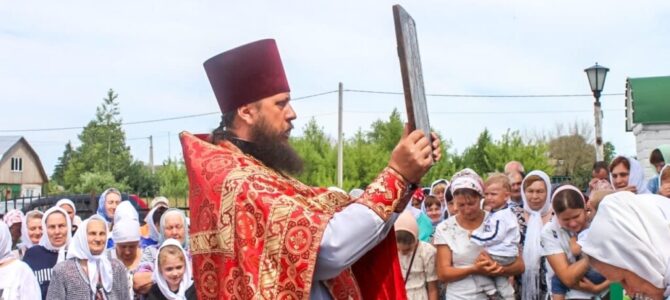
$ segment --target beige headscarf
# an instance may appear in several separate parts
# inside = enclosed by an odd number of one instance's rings
[[[404,212],[400,214],[394,225],[395,231],[398,231],[402,230],[406,231],[410,233],[414,236],[416,242],[418,239],[418,234],[419,230],[418,227],[417,222],[412,213],[408,211],[404,211]]]
[[[633,272],[656,287],[665,289],[665,297],[670,296],[670,201],[665,197],[650,194],[636,195],[627,191],[623,191],[606,196],[601,202],[597,213],[591,224],[589,236],[593,237],[580,242],[583,252],[604,263]]]

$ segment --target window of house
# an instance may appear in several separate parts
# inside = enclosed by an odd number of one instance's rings
[[[11,160],[11,171],[20,172],[23,170],[22,165],[22,158],[18,157],[12,157]]]

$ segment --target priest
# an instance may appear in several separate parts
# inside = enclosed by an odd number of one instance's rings
[[[191,235],[190,250],[198,299],[406,299],[403,280],[399,267],[394,233],[391,228],[399,212],[403,211],[422,177],[429,169],[434,159],[440,160],[440,143],[436,136],[426,137],[421,130],[406,131],[392,153],[388,164],[358,198],[353,198],[338,189],[311,187],[292,177],[302,170],[303,162],[288,142],[296,114],[291,105],[290,89],[275,41],[267,38],[222,53],[206,61],[204,67],[222,113],[222,122],[211,134],[200,135],[181,132],[180,137],[190,185]]]

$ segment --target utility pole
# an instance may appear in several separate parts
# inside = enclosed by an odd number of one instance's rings
[[[342,130],[343,124],[343,85],[340,81],[338,92],[338,150],[337,173],[337,179],[338,187],[343,188],[343,128]]]
[[[152,174],[155,174],[155,169],[153,155],[154,157],[153,142],[153,137],[151,134],[149,137],[150,145],[149,162]]]
[[[169,131],[167,136],[168,138],[168,160],[171,160],[171,144],[170,133]]]

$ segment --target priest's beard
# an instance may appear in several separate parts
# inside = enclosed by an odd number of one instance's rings
[[[260,122],[253,126],[250,131],[251,139],[253,142],[248,145],[246,152],[262,162],[267,166],[273,169],[293,175],[297,175],[301,173],[303,169],[303,160],[285,139],[284,132],[277,132],[266,123],[264,119],[261,119]]]

